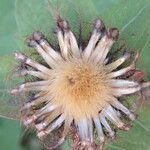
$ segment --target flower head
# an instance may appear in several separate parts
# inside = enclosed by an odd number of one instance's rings
[[[59,17],[57,21],[57,27],[55,31],[59,44],[59,50],[54,50],[41,32],[34,32],[27,40],[28,46],[33,47],[44,60],[45,60],[46,64],[34,61],[22,53],[18,52],[14,54],[17,60],[26,66],[30,66],[30,69],[24,69],[20,72],[23,76],[30,75],[36,77],[37,81],[31,82],[27,82],[12,90],[12,93],[15,93],[27,91],[37,91],[32,100],[26,103],[22,108],[22,110],[28,112],[23,119],[24,124],[27,125],[34,124],[39,138],[46,136],[57,129],[63,126],[62,140],[61,138],[60,143],[64,140],[72,126],[76,128],[78,134],[81,142],[84,145],[95,142],[94,130],[96,129],[96,134],[98,135],[100,143],[103,143],[105,139],[104,133],[108,133],[110,137],[114,137],[115,132],[108,122],[109,121],[120,129],[126,130],[130,129],[123,122],[117,112],[120,111],[126,115],[129,119],[134,120],[135,118],[134,114],[119,101],[119,98],[125,95],[129,95],[134,93],[140,91],[145,84],[141,84],[136,81],[134,81],[129,78],[123,79],[122,76],[128,72],[135,69],[135,63],[137,59],[137,54],[133,62],[128,66],[123,68],[122,65],[130,56],[126,51],[121,57],[114,61],[109,60],[108,54],[112,46],[119,37],[119,31],[115,28],[106,29],[102,20],[98,19],[95,21],[92,33],[88,43],[85,48],[79,46],[75,36],[71,30],[68,22],[63,20]]]

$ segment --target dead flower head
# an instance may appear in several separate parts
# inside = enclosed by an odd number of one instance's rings
[[[33,47],[45,61],[45,65],[35,61],[22,53],[18,52],[14,53],[16,58],[22,65],[29,66],[33,69],[24,69],[20,72],[23,76],[30,75],[36,77],[37,81],[31,82],[26,82],[10,92],[14,94],[21,92],[37,91],[32,100],[26,103],[22,108],[22,110],[28,112],[23,119],[24,124],[27,126],[32,124],[36,128],[38,137],[41,138],[50,134],[51,132],[63,127],[62,137],[59,143],[63,142],[72,126],[75,127],[79,136],[81,144],[86,146],[87,144],[96,142],[94,130],[98,136],[100,143],[103,143],[105,139],[105,133],[113,138],[115,134],[114,129],[109,125],[108,121],[115,125],[118,129],[128,130],[129,128],[120,118],[118,111],[124,113],[130,120],[134,120],[135,118],[134,114],[119,101],[119,98],[125,95],[129,95],[139,91],[144,87],[149,86],[147,83],[139,83],[128,78],[123,79],[122,76],[128,72],[135,69],[135,64],[138,56],[136,55],[132,63],[126,67],[122,67],[122,64],[131,56],[127,51],[119,58],[113,62],[109,60],[108,54],[112,46],[119,37],[119,31],[115,28],[106,29],[104,23],[99,18],[95,21],[92,33],[88,43],[85,48],[79,46],[75,36],[71,30],[68,22],[59,17],[57,21],[57,27],[55,31],[59,44],[59,50],[54,50],[41,32],[34,32],[27,40],[28,47]]]

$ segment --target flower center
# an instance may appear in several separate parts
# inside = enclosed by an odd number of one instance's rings
[[[84,62],[81,60],[74,60],[62,64],[58,66],[55,70],[55,77],[54,81],[51,86],[51,90],[53,95],[54,95],[56,103],[61,105],[65,107],[68,111],[69,112],[71,111],[74,112],[78,111],[82,112],[77,114],[80,114],[85,115],[85,113],[91,115],[91,114],[93,110],[96,114],[102,106],[103,107],[108,99],[108,97],[110,94],[110,89],[112,89],[108,86],[107,81],[106,73],[103,66],[93,64],[90,62]]]
[[[80,97],[80,98],[92,96],[93,97],[95,93],[98,89],[99,83],[99,76],[96,70],[92,69],[91,66],[76,66],[76,65],[71,68],[70,69],[67,76],[66,77],[66,84],[68,85],[67,89],[69,94],[70,93],[73,97]]]
[[[103,68],[103,66],[97,66],[95,67],[92,63],[84,62],[80,60],[76,61],[69,62],[62,64],[56,68],[56,79],[55,81],[57,88],[58,91],[61,91],[61,94],[65,94],[67,97],[67,95],[76,100],[86,99],[87,100],[92,97],[95,97],[99,92],[104,91],[104,90],[106,87],[106,74]]]

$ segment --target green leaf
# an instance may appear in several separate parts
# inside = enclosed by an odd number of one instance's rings
[[[1,149],[4,150],[21,150],[20,143],[19,144],[20,140],[20,124],[16,121],[8,120],[0,118],[0,141]]]
[[[1,148],[0,149],[7,150],[11,149],[14,150],[20,150],[19,138],[20,134],[20,126],[19,122],[14,121],[10,120],[2,119],[1,116],[2,115],[10,113],[12,113],[12,106],[10,107],[8,107],[8,105],[6,101],[7,99],[6,97],[2,98],[4,95],[5,94],[8,98],[6,91],[7,87],[5,78],[10,70],[12,69],[13,61],[13,59],[6,56],[8,54],[10,54],[18,48],[16,41],[16,37],[17,37],[16,33],[17,31],[17,27],[15,17],[15,5],[14,1],[6,0],[1,0],[0,3],[0,20],[1,18],[0,25],[0,146]]]
[[[10,54],[10,53],[18,48],[16,41],[17,33],[16,35],[17,29],[17,27],[15,17],[15,5],[14,1],[6,0],[1,0],[0,9],[0,16],[1,20],[0,27],[0,55]]]

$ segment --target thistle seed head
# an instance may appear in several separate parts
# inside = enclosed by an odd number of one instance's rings
[[[79,48],[78,43],[74,34],[71,30],[68,21],[63,20],[60,16],[57,19],[56,33],[59,45],[59,51],[52,48],[44,36],[41,32],[34,32],[27,40],[28,46],[35,48],[39,55],[45,60],[45,64],[34,61],[21,53],[14,53],[17,60],[27,66],[29,66],[34,69],[27,70],[21,74],[25,76],[30,75],[36,77],[37,81],[31,82],[27,82],[12,91],[12,93],[27,92],[35,91],[39,94],[34,95],[34,100],[27,103],[22,107],[22,111],[27,111],[27,112],[23,120],[25,125],[34,124],[38,137],[41,138],[46,136],[60,128],[63,127],[62,138],[64,140],[70,130],[72,130],[72,126],[76,128],[76,133],[79,137],[79,141],[83,147],[91,146],[96,141],[95,136],[95,130],[101,145],[105,140],[105,136],[104,132],[106,131],[110,137],[114,138],[115,133],[113,127],[110,126],[108,120],[118,128],[127,131],[131,127],[127,125],[120,119],[121,113],[118,116],[118,111],[123,113],[130,119],[134,121],[135,117],[133,113],[121,103],[120,98],[124,96],[133,94],[150,85],[149,83],[142,83],[131,79],[130,76],[122,77],[130,71],[134,69],[137,58],[137,55],[130,66],[122,67],[122,64],[129,58],[130,54],[126,53],[119,58],[113,61],[109,61],[109,53],[114,43],[119,37],[119,30],[115,28],[106,29],[103,21],[99,19],[95,21],[93,31],[87,45],[84,49]]]

